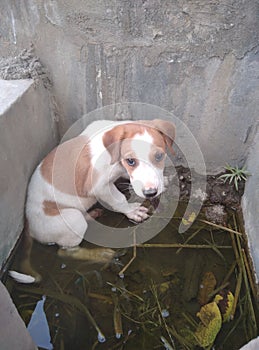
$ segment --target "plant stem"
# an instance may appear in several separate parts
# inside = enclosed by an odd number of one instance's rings
[[[57,292],[54,292],[50,290],[43,289],[30,287],[29,291],[26,287],[23,287],[19,286],[19,290],[39,295],[45,295],[49,297],[60,301],[64,303],[67,303],[76,307],[77,309],[85,314],[90,322],[96,330],[98,334],[102,334],[102,333],[99,327],[88,309],[80,300],[70,295],[66,294],[65,293],[61,294]]]
[[[152,243],[154,244],[149,243],[145,243],[143,244],[138,244],[137,247],[142,248],[181,248],[200,249],[212,249],[215,247],[212,245],[193,245],[189,244],[171,243],[166,244],[162,243]],[[215,246],[219,249],[232,249],[232,247],[230,246]]]
[[[196,219],[199,221],[209,225],[223,230],[228,232],[233,233],[237,235],[242,236],[242,233],[239,232],[230,228],[220,225],[216,224],[206,220],[200,219]]]
[[[184,244],[186,244],[200,232],[204,227],[201,227],[195,231],[192,235],[187,238]],[[183,248],[182,247],[180,248],[176,251],[176,254],[179,254]]]

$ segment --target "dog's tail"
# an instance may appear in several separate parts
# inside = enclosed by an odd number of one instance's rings
[[[9,270],[8,273],[13,279],[20,283],[27,283],[27,284],[39,282],[41,281],[41,276],[32,268],[30,260],[31,255],[31,251],[33,243],[33,240],[29,233],[29,229],[28,224],[26,219],[21,245],[22,253],[20,268],[22,272],[18,272],[13,270]]]

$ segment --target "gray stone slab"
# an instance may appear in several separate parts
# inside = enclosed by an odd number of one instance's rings
[[[3,80],[0,79],[0,116],[7,110],[16,102],[18,98],[19,100],[23,94],[29,89],[32,84],[33,86],[33,80],[30,79],[26,80],[13,80],[9,81]]]
[[[8,292],[2,283],[0,281],[0,334],[1,344],[0,346],[2,350],[36,350],[37,348],[33,342],[28,332],[24,323],[20,317],[16,308]]]
[[[259,283],[259,134],[258,132],[251,146],[247,163],[247,168],[251,174],[248,179],[245,187],[245,191],[242,200],[243,213],[245,224],[245,228],[248,238],[248,242],[250,251],[254,264],[257,279],[257,283]]]
[[[52,119],[52,114],[48,92],[40,83],[36,87],[32,80],[28,80],[6,81],[0,80],[0,108],[2,112],[0,115],[0,266],[5,261],[16,242],[23,228],[24,218],[24,208],[27,184],[34,168],[37,164],[57,142],[55,122]]]

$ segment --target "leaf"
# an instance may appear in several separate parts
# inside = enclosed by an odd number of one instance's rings
[[[225,182],[229,177],[232,177],[232,174],[222,174],[224,175],[220,175],[219,178],[225,178]]]
[[[247,175],[245,174],[240,174],[240,176],[245,182],[247,179]]]
[[[236,189],[238,192],[238,180],[236,176],[234,179],[235,190]]]
[[[198,326],[194,334],[199,346],[205,348],[213,344],[217,335],[221,328],[222,324],[222,319],[218,304],[214,301],[201,307],[200,311],[197,313],[197,317],[199,317],[201,321]]]
[[[230,290],[223,289],[215,296],[214,300],[217,304],[220,310],[223,320],[223,322],[227,322],[231,320],[232,311],[234,302],[234,297]]]
[[[204,305],[204,304],[208,303],[209,299],[210,299],[210,295],[213,291],[215,287],[217,282],[215,277],[213,273],[211,272],[207,272],[203,275],[199,288],[198,296],[197,298],[200,305]]]
[[[160,284],[159,287],[159,291],[162,293],[164,293],[168,291],[170,287],[170,282],[164,282]]]
[[[183,225],[187,226],[187,225],[191,224],[195,221],[196,217],[196,216],[195,212],[192,212],[186,219],[186,217],[184,218],[183,216],[182,221]]]
[[[239,170],[238,166],[234,167],[229,166],[228,164],[224,167],[227,172],[227,173],[220,176],[219,178],[225,179],[224,180],[225,183],[228,179],[229,180],[229,184],[231,184],[233,180],[234,181],[234,185],[236,190],[238,191],[238,182],[242,180],[242,178],[245,182],[247,180],[247,176],[248,176],[252,175],[243,167],[240,169]]]

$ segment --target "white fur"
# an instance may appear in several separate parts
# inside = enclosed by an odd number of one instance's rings
[[[150,163],[149,156],[151,150],[151,146],[153,143],[153,137],[146,132],[142,135],[137,134],[132,140],[131,145],[132,149],[137,156],[138,161],[139,159],[139,164],[133,172],[132,172],[130,180],[134,190],[137,195],[144,198],[143,189],[156,188],[158,190],[157,194],[160,194],[163,190],[163,169],[160,169],[154,166]]]
[[[129,123],[129,121],[118,122],[106,121],[95,121],[81,133],[89,138],[90,153],[92,166],[97,170],[99,176],[91,190],[87,198],[83,198],[69,194],[63,193],[45,180],[42,175],[40,169],[41,163],[36,169],[31,179],[28,189],[28,195],[26,209],[26,215],[28,219],[30,232],[31,236],[41,242],[46,243],[56,243],[61,246],[70,248],[79,245],[87,228],[87,223],[85,219],[85,212],[98,200],[108,204],[115,211],[122,212],[129,218],[137,222],[143,221],[148,217],[146,208],[142,207],[139,203],[128,203],[125,197],[114,185],[114,181],[121,176],[127,175],[123,166],[119,163],[111,164],[111,156],[103,144],[102,139],[104,133],[120,124]],[[163,169],[159,169],[150,164],[149,158],[150,146],[153,142],[152,138],[146,131],[143,135],[136,135],[132,141],[132,148],[139,160],[139,165],[133,172],[130,180],[135,191],[139,196],[143,197],[143,188],[156,187],[161,194],[163,188]],[[50,216],[46,215],[43,209],[43,201],[52,201],[60,204],[64,209],[60,209],[60,215]]]

